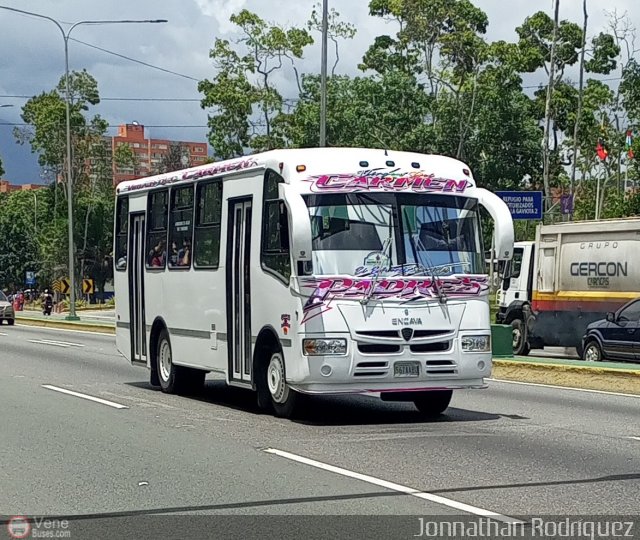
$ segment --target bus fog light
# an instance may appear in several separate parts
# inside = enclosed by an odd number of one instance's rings
[[[332,372],[332,370],[331,366],[325,364],[321,366],[320,371],[323,376],[330,376]]]
[[[489,352],[491,349],[491,340],[489,335],[476,335],[474,336],[466,336],[462,337],[461,341],[461,345],[462,351],[467,352]]]
[[[328,339],[303,339],[303,351],[306,356],[326,356],[345,355],[347,350],[347,343],[346,339]]]
[[[477,366],[479,371],[484,371],[486,365],[484,361],[481,360],[477,362]]]

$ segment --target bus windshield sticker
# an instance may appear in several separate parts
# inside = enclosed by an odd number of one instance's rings
[[[467,188],[472,187],[472,183],[468,180],[459,180],[437,177],[433,174],[428,174],[424,171],[414,171],[408,172],[397,170],[374,169],[359,172],[355,174],[328,174],[313,176],[306,180],[310,185],[311,192],[320,193],[347,193],[376,190],[426,193],[431,192],[456,193],[464,193]]]
[[[330,304],[336,299],[359,300],[366,297],[371,299],[386,300],[394,299],[401,300],[406,303],[422,299],[437,298],[440,291],[450,297],[478,296],[488,290],[488,278],[484,276],[466,276],[462,277],[447,277],[437,278],[437,282],[430,278],[410,279],[385,278],[377,281],[373,279],[363,279],[343,277],[307,278],[301,280],[301,289],[311,289],[311,293],[303,307],[303,317],[302,324],[319,315],[332,309]],[[370,291],[371,287],[375,287],[374,291]]]

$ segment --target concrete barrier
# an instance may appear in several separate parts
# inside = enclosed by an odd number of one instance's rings
[[[58,320],[59,319],[48,319],[16,316],[16,324],[40,327],[64,329],[70,329],[91,332],[112,334],[115,335],[115,326],[97,323],[82,322]]]

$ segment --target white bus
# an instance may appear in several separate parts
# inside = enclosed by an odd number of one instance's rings
[[[448,407],[453,389],[484,388],[492,366],[488,288],[480,221],[480,205],[493,217],[495,247],[498,259],[509,260],[513,249],[513,223],[507,206],[494,194],[477,186],[467,165],[448,157],[371,149],[333,148],[274,151],[122,183],[118,186],[115,231],[115,279],[118,349],[127,359],[150,370],[151,384],[168,393],[190,392],[202,386],[206,372],[221,372],[229,385],[255,390],[260,406],[282,416],[292,416],[305,396],[316,394],[379,394],[383,400],[413,401],[424,415],[437,415]]]

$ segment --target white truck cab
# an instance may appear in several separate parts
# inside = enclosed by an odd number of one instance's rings
[[[499,287],[496,294],[496,302],[499,309],[496,316],[498,324],[511,324],[513,328],[513,341],[514,353],[518,355],[525,355],[529,353],[530,345],[525,338],[524,325],[527,320],[527,314],[531,305],[535,260],[535,242],[531,241],[515,242],[513,258],[504,265]]]

